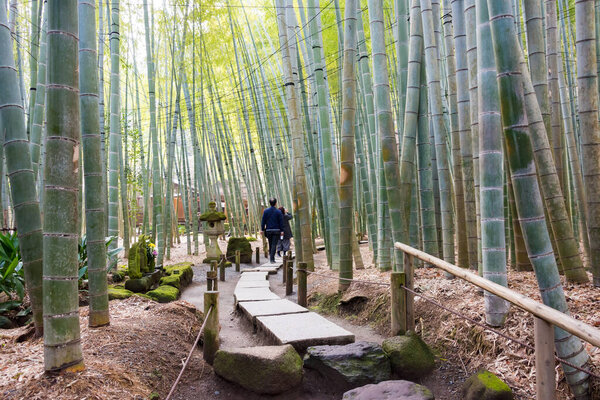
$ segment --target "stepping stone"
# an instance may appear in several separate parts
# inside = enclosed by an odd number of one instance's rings
[[[257,268],[279,268],[283,266],[283,265],[282,261],[277,261],[274,263],[266,263],[262,264]]]
[[[246,288],[236,287],[234,294],[234,298],[235,304],[242,301],[255,301],[276,300],[280,298],[277,295],[270,291],[269,287],[250,288]]]
[[[236,288],[269,288],[269,281],[265,280],[248,280],[242,281],[240,280],[236,286]]]
[[[267,277],[268,273],[263,271],[264,272],[246,272],[242,274],[239,280],[240,282],[243,281],[254,281],[267,280]]]
[[[262,267],[257,267],[253,268],[243,269],[242,272],[266,272],[269,274],[276,274],[278,269],[278,267],[268,267],[260,266]]]
[[[239,303],[239,307],[245,315],[255,322],[256,317],[261,316],[266,316],[288,314],[301,313],[308,312],[308,309],[298,305],[297,304],[286,299],[281,299],[277,300],[272,300],[251,302],[251,301]]]
[[[314,312],[301,313],[269,316],[260,316],[256,318],[257,324],[259,328],[265,331],[278,344],[291,344],[300,352],[304,351],[308,346],[321,345],[346,344],[355,342],[355,336],[350,332],[340,327]]]

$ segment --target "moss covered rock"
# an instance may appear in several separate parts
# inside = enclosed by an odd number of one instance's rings
[[[179,290],[173,286],[167,285],[162,285],[155,289],[146,293],[149,296],[154,300],[160,303],[165,303],[173,301],[177,299],[179,295]]]
[[[433,353],[424,341],[416,334],[408,331],[405,335],[397,336],[384,340],[382,346],[385,353],[389,356],[393,370],[399,377],[410,380],[420,378],[427,375],[432,372],[435,367],[435,359]]]
[[[215,373],[228,381],[235,383],[250,391],[260,394],[276,394],[284,392],[297,386],[301,383],[303,371],[301,358],[291,345],[282,346],[264,346],[245,348],[224,349],[217,351],[213,366]]]
[[[375,383],[390,379],[391,371],[390,363],[382,348],[377,343],[363,342],[358,342],[345,345],[333,345],[313,346],[308,348],[304,360],[305,367],[317,370],[331,384],[338,388],[346,390],[350,388],[360,386],[371,383]]]
[[[126,278],[128,270],[128,268],[125,264],[120,266],[116,266],[118,267],[112,272],[112,281],[115,282],[122,282]]]
[[[370,384],[345,392],[343,396],[342,400],[403,400],[435,400],[432,392],[426,387],[409,381],[401,380],[390,380],[375,384]]]
[[[125,289],[123,286],[120,285],[116,286],[109,286],[108,289],[108,294],[109,300],[120,299],[125,299],[130,297],[134,294],[132,291]]]
[[[193,277],[193,268],[192,270],[193,263],[185,262],[181,263],[164,267],[164,272],[166,276],[160,279],[160,285],[170,285],[180,289],[184,287],[189,285],[192,281]]]
[[[467,379],[462,387],[462,393],[465,400],[513,400],[513,395],[509,386],[494,374],[486,370],[482,370]]]
[[[228,241],[226,253],[226,256],[229,261],[235,261],[235,255],[237,250],[241,251],[240,252],[240,263],[252,263],[252,259],[253,253],[252,248],[249,241],[246,237],[231,237]]]
[[[152,273],[144,276],[138,279],[130,279],[125,282],[125,288],[133,292],[137,293],[146,292],[152,288],[160,279],[162,272],[160,271],[155,271]]]

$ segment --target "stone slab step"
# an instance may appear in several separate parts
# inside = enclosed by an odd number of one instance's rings
[[[241,287],[236,287],[234,294],[234,298],[235,304],[244,301],[255,301],[276,300],[280,297],[270,291],[271,290],[267,287],[247,288]]]
[[[270,263],[270,262],[262,264],[257,268],[281,268],[283,265],[282,261],[277,261],[277,259],[275,263]]]
[[[241,273],[242,272],[266,272],[269,274],[276,274],[278,270],[278,267],[267,267],[261,266],[259,267],[242,269]]]
[[[298,351],[303,352],[307,347],[315,345],[338,345],[352,343],[355,341],[355,336],[350,332],[342,328],[316,313],[313,312],[301,313],[267,316],[260,316],[256,318],[257,327],[264,331],[278,344],[292,344]]]
[[[260,271],[262,272],[254,271],[252,272],[245,272],[241,274],[239,281],[254,281],[267,280],[268,272]]]
[[[241,280],[237,282],[236,288],[269,288],[269,281],[267,280],[249,280],[241,281]]]
[[[242,312],[255,323],[256,316],[265,316],[300,313],[308,312],[309,310],[286,299],[278,299],[280,300],[255,301],[240,302],[238,306]]]

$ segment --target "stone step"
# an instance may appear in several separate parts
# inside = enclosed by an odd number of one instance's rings
[[[234,303],[237,304],[244,301],[257,301],[274,300],[278,300],[279,296],[270,291],[269,287],[236,287],[234,294]]]
[[[237,285],[236,284],[236,288],[269,288],[269,281],[265,280],[247,280],[243,281],[239,281]]]
[[[276,274],[279,268],[277,267],[269,267],[261,266],[259,267],[250,268],[242,269],[241,273],[242,272],[266,272],[269,274]]]
[[[256,301],[239,302],[239,307],[244,314],[255,323],[256,317],[265,316],[301,313],[308,312],[309,310],[286,299],[277,299],[279,300]]]
[[[245,272],[241,274],[239,281],[256,281],[267,280],[268,272],[260,271],[254,271],[250,272]]]
[[[312,312],[267,316],[260,316],[256,317],[256,323],[259,329],[263,331],[278,344],[290,344],[295,347],[297,351],[301,352],[305,351],[307,347],[317,345],[338,345],[352,343],[355,341],[355,336],[350,332],[342,328],[316,313]]]

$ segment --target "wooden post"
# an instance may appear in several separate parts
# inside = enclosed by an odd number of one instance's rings
[[[290,250],[288,250],[286,254],[287,254],[287,258],[288,260],[292,260],[293,259],[292,255],[292,251]]]
[[[404,253],[404,261],[405,283],[405,287],[410,289],[414,289],[414,258],[411,254]],[[406,330],[414,331],[415,327],[414,319],[414,295],[410,292],[403,290],[405,294],[406,304]]]
[[[307,306],[307,274],[306,270],[307,268],[307,264],[303,262],[299,262],[297,271],[298,285],[298,290],[297,288],[298,295],[298,299],[297,301],[298,305],[305,307]],[[286,289],[287,291],[287,286]]]
[[[207,280],[211,279],[210,280],[212,283],[211,290],[213,291],[217,291],[218,289],[218,284],[217,273],[216,269],[215,271],[210,270],[212,271],[207,271]]]
[[[406,310],[406,300],[405,295],[406,291],[403,290],[401,286],[405,284],[405,273],[399,272],[391,272],[391,330],[392,335],[400,335],[405,333],[407,329]]]
[[[217,261],[215,260],[211,260],[210,264],[211,266],[211,271],[216,271],[217,269]]]
[[[219,336],[219,330],[218,291],[208,291],[204,293],[204,315],[206,316],[212,306],[212,310],[208,316],[204,329],[203,355],[204,359],[208,364],[212,365],[220,343]]]
[[[219,265],[219,279],[224,282],[225,280],[225,260],[223,259]]]
[[[211,271],[207,271],[206,273],[207,277],[207,291],[211,291],[213,283],[211,275]]]
[[[286,282],[287,270],[287,266],[288,258],[287,254],[284,254],[283,257],[283,262],[282,260],[283,265],[282,282],[284,283]]]
[[[256,264],[260,264],[260,249],[258,246],[256,249]]]
[[[240,272],[240,265],[241,255],[240,250],[236,250],[235,253],[235,270],[236,272]]]
[[[293,266],[294,262],[292,259],[288,259],[286,264],[284,264],[284,274],[287,275],[286,278],[286,296],[291,295],[293,291]]]
[[[263,247],[264,256],[265,258],[269,257],[269,253],[268,242],[266,236],[267,235],[263,235],[262,237]]]
[[[554,340],[554,333],[552,325],[544,320],[534,316],[534,331],[535,353],[536,381],[536,399],[555,399],[555,383]]]

